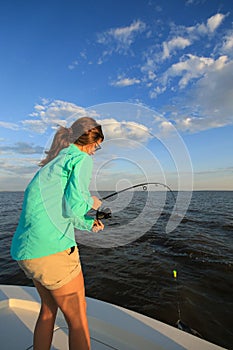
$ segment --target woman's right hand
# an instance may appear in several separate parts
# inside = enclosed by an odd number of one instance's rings
[[[92,227],[92,231],[95,232],[99,232],[101,229],[101,232],[104,228],[104,224],[99,220],[95,219],[95,220]]]
[[[100,207],[102,203],[96,196],[92,196],[94,202],[93,203],[92,209],[93,208],[95,210],[96,210]]]

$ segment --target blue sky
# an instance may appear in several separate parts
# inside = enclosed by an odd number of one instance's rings
[[[233,190],[233,164],[232,160],[233,136],[233,7],[232,1],[202,0],[133,1],[129,0],[71,1],[0,1],[0,87],[1,101],[0,116],[1,166],[0,173],[1,183],[0,190],[23,190],[37,169],[37,164],[49,143],[58,124],[69,126],[72,121],[89,113],[102,123],[106,137],[102,150],[96,154],[92,189],[114,189],[146,180],[162,181],[175,189],[216,190]]]

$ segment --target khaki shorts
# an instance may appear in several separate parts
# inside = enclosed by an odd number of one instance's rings
[[[80,273],[81,267],[77,245],[64,251],[44,257],[17,261],[20,267],[25,273],[28,278],[33,279],[41,283],[45,287],[50,290],[54,290],[59,288],[63,286],[69,282]]]

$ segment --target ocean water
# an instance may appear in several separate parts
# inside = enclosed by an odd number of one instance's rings
[[[156,191],[152,193],[139,191],[134,193],[126,192],[115,199],[104,202],[113,212],[112,218],[104,220],[105,228],[103,232],[96,234],[84,232],[76,232],[85,280],[87,296],[113,303],[136,311],[176,327],[176,323],[179,318],[191,328],[195,329],[205,339],[228,349],[233,349],[233,328],[232,324],[233,306],[233,191],[207,191],[193,192],[189,207],[184,217],[179,218],[179,225],[171,232],[167,232],[166,227],[174,207],[174,201],[169,194],[164,197],[164,193]],[[32,285],[31,281],[27,279],[10,256],[10,247],[12,236],[16,228],[22,206],[23,192],[0,192],[0,284]],[[177,277],[175,280],[171,271],[177,270]]]

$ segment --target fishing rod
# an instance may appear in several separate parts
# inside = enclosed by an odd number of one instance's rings
[[[142,187],[143,190],[146,191],[149,185],[161,186],[169,190],[175,202],[176,200],[176,198],[173,191],[172,190],[169,186],[163,183],[157,182],[143,182],[145,183],[140,183],[123,189],[118,191],[116,191],[104,197],[100,198],[101,201],[103,201],[114,196],[134,188]],[[106,208],[101,211],[97,210],[96,215],[96,219],[98,220],[111,218],[111,210],[108,208]]]
[[[100,201],[105,200],[120,193],[124,192],[131,189],[139,187],[142,187],[145,192],[147,190],[147,186],[150,185],[163,186],[163,187],[168,189],[172,194],[175,201],[175,196],[173,192],[169,186],[165,184],[157,182],[144,182],[146,183],[142,183],[131,186],[123,189],[119,191],[116,191],[106,196],[101,198]]]

